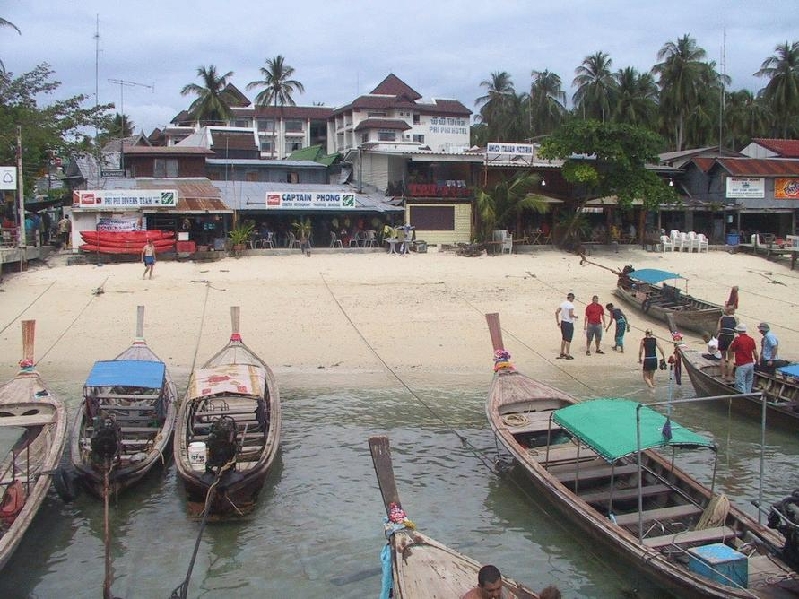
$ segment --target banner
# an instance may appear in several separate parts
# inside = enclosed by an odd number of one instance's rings
[[[764,178],[737,177],[726,177],[726,198],[765,198],[765,182]]]
[[[107,211],[114,210],[137,210],[143,207],[151,207],[173,208],[177,207],[178,195],[177,190],[113,189],[115,190],[79,190],[73,192],[73,207],[90,208]]]
[[[129,231],[140,230],[142,227],[142,219],[137,216],[121,216],[117,217],[103,217],[98,219],[97,226],[97,231]]]
[[[777,178],[775,181],[775,199],[799,199],[799,178]]]
[[[267,209],[334,209],[338,210],[345,209],[356,209],[355,194],[341,193],[284,193],[266,192],[265,204]]]

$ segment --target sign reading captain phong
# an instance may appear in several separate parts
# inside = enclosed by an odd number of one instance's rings
[[[344,193],[296,192],[286,193],[266,192],[266,209],[352,209],[356,208],[355,195]]]

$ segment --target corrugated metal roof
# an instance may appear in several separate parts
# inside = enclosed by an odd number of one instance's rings
[[[716,159],[716,163],[723,168],[733,176],[755,176],[762,177],[799,176],[799,160],[785,159],[763,159],[741,158]]]
[[[377,128],[384,129],[407,130],[413,127],[401,119],[371,118],[367,118],[360,122],[354,131],[360,131],[360,130]]]
[[[174,146],[130,146],[132,147],[125,146],[124,151],[126,155],[148,156],[171,155],[209,155],[214,153],[211,150],[197,146],[186,146],[176,145]]]
[[[778,139],[766,138],[753,138],[752,142],[757,144],[770,151],[777,153],[783,158],[799,158],[799,140]]]

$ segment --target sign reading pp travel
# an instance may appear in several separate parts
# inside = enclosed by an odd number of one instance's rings
[[[356,205],[354,194],[338,193],[319,193],[315,192],[311,193],[296,192],[288,193],[276,193],[268,192],[266,195],[266,209],[354,209]]]
[[[177,190],[118,190],[81,190],[73,192],[73,206],[107,211],[130,210],[136,210],[143,207],[156,208],[173,208],[177,207],[178,195]]]

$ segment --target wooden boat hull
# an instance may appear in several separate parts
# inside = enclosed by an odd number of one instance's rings
[[[715,332],[723,311],[721,307],[686,296],[687,304],[682,306],[670,307],[662,306],[632,289],[625,289],[619,286],[614,290],[613,294],[642,313],[652,318],[663,321],[669,326],[669,315],[679,330],[690,330],[698,333]]]
[[[753,392],[765,392],[767,400],[767,423],[795,429],[799,420],[799,385],[785,378],[756,371],[754,377]],[[721,378],[721,361],[706,360],[699,351],[679,348],[681,359],[687,373],[698,396],[703,397],[719,395],[733,395],[740,392],[732,385],[726,384]],[[747,397],[732,401],[733,408],[760,420],[762,412],[762,399]]]
[[[203,366],[204,370],[218,369],[224,378],[226,368],[246,367],[263,381],[263,389],[257,395],[239,394],[190,396],[197,382],[198,370],[193,373],[187,394],[180,406],[176,426],[174,452],[177,473],[185,488],[190,516],[198,517],[207,511],[209,518],[216,519],[243,516],[252,511],[279,449],[281,428],[281,408],[278,388],[272,370],[234,334],[230,342]],[[190,443],[209,441],[208,427],[223,417],[234,419],[237,432],[236,458],[232,468],[224,472],[216,483],[217,474],[208,469],[198,471],[192,468]],[[206,500],[213,485],[213,498],[206,510]],[[259,405],[264,407],[262,415],[258,415]]]
[[[0,468],[0,503],[10,502],[14,497],[12,480],[23,481],[21,486],[24,496],[18,496],[24,503],[14,516],[9,515],[0,527],[0,569],[3,568],[19,544],[46,497],[55,470],[61,458],[66,440],[67,415],[64,402],[50,391],[40,375],[32,368],[23,370],[13,379],[0,387],[0,427],[7,426],[24,429],[24,435],[20,437],[12,451],[15,456],[16,472],[12,475],[12,455],[4,456]]]
[[[97,498],[103,498],[104,488],[104,465],[92,459],[91,438],[94,415],[99,413],[118,419],[121,423],[121,449],[113,461],[109,477],[109,491],[115,495],[135,485],[151,471],[167,462],[171,454],[171,443],[176,420],[178,399],[176,386],[165,366],[165,374],[159,397],[131,395],[119,396],[109,395],[106,400],[96,397],[96,387],[86,388],[84,399],[73,420],[70,444],[71,463],[81,485]],[[126,360],[163,363],[142,339],[137,339],[130,347],[116,357],[117,361]],[[93,399],[99,404],[89,407]]]

